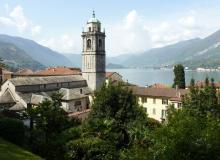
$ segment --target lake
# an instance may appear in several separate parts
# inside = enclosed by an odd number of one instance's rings
[[[161,69],[163,70],[155,69],[107,69],[107,71],[112,71],[120,73],[123,77],[124,80],[129,82],[132,83],[142,86],[150,85],[156,83],[161,83],[169,85],[172,85],[174,77],[173,70],[171,69]],[[216,82],[219,82],[220,80],[220,71],[204,72],[197,71],[191,70],[186,70],[185,73],[186,83],[189,84],[191,79],[192,78],[193,78],[197,81],[198,80],[203,80],[207,77],[212,78],[214,78]]]

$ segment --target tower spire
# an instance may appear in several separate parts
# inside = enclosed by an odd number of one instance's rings
[[[92,13],[94,19],[95,17],[95,11],[93,9],[93,15]]]

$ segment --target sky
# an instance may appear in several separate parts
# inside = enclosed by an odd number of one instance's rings
[[[92,15],[92,11],[95,10],[96,16],[101,22],[106,34],[106,54],[109,56],[116,56],[122,54],[137,54],[148,50],[154,48],[176,43],[180,41],[196,38],[203,38],[220,29],[220,0],[131,0],[43,0],[0,0],[0,34],[6,34],[14,36],[18,36],[30,39],[61,53],[75,53],[80,54],[82,49],[81,35],[82,29],[88,20]]]

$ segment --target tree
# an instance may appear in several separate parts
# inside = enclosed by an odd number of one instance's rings
[[[95,93],[94,97],[95,97],[94,101],[92,105],[92,110],[88,118],[84,123],[82,129],[82,133],[80,138],[70,141],[68,145],[68,154],[69,159],[74,159],[77,155],[78,159],[119,159],[119,152],[124,149],[132,147],[134,143],[143,142],[145,137],[144,133],[148,124],[147,117],[142,107],[138,105],[136,96],[132,95],[132,91],[120,84],[115,84],[114,86],[111,82],[107,85],[109,86],[103,85],[99,91]],[[96,154],[90,154],[92,148],[89,146],[95,146]],[[96,143],[94,144],[89,141],[93,139]],[[83,151],[83,154],[80,152]],[[81,146],[85,146],[85,150],[84,147]],[[100,156],[103,154],[104,156]]]
[[[210,159],[219,159],[220,155],[220,134],[219,136],[220,128],[220,107],[217,100],[216,89],[214,85],[214,79],[211,79],[211,83],[210,85],[209,80],[207,77],[205,81],[205,86],[200,88],[196,86],[193,79],[191,81],[190,92],[184,100],[183,104],[182,109],[176,109],[170,105],[168,112],[168,119],[167,124],[155,130],[153,134],[152,139],[153,143],[148,150],[149,159],[177,160],[195,160],[199,159],[203,160]]]
[[[178,88],[185,89],[185,77],[184,66],[180,64],[176,65],[174,67],[173,73],[174,71],[174,80],[173,87],[174,89],[177,85]]]
[[[214,117],[202,118],[191,114],[188,109],[182,108],[184,109],[179,110],[171,108],[167,114],[173,114],[168,116],[168,124],[158,129],[154,134],[153,138],[154,143],[149,151],[150,159],[176,160],[195,160],[199,159],[203,160],[212,159],[219,159],[220,155],[220,137],[219,133],[220,129],[220,125],[219,120]]]
[[[0,137],[1,137],[9,141],[18,145],[23,145],[25,133],[25,127],[22,121],[16,119],[4,117],[0,117]]]
[[[190,92],[189,93],[185,98],[183,102],[183,108],[185,108],[188,110],[194,115],[201,118],[210,116],[219,117],[220,117],[220,105],[218,101],[218,96],[216,88],[214,83],[214,79],[211,79],[211,83],[210,83],[208,78],[206,78],[205,82],[205,86],[201,86],[199,89],[199,87],[194,85],[194,80],[191,80]]]
[[[51,100],[46,100],[41,103],[38,107],[34,108],[32,112],[29,111],[29,113],[32,113],[32,117],[34,112],[34,121],[36,121],[36,124],[32,132],[32,134],[31,138],[34,138],[30,141],[32,142],[31,147],[34,152],[38,154],[47,159],[63,159],[65,153],[64,148],[66,141],[65,142],[65,137],[61,137],[64,135],[63,132],[68,129],[75,126],[78,126],[79,122],[73,119],[70,119],[67,114],[61,107],[61,99],[63,95],[59,93],[56,93],[52,95]]]
[[[6,68],[9,67],[5,64],[3,59],[1,57],[0,60],[0,68]]]

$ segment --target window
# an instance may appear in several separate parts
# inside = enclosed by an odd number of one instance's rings
[[[167,115],[166,110],[162,110],[161,113],[161,118],[164,119],[166,118],[166,113]]]
[[[103,40],[99,39],[98,46],[101,47],[102,47],[102,41]]]
[[[88,39],[87,42],[87,49],[91,49],[91,39]]]
[[[76,109],[79,113],[80,112],[82,111],[82,106],[77,106]]]
[[[89,32],[91,32],[91,27],[89,27]]]
[[[141,98],[142,102],[143,103],[147,103],[147,97],[143,97]]]
[[[86,104],[86,109],[87,109],[91,108],[89,107],[89,103]]]
[[[156,104],[156,98],[153,98],[153,104]]]
[[[46,89],[46,84],[43,85],[44,89]]]
[[[168,99],[162,99],[162,104],[168,104]]]
[[[153,108],[153,114],[156,115],[156,110],[157,109]]]
[[[75,106],[77,106],[81,105],[81,101],[76,101],[75,104]]]

